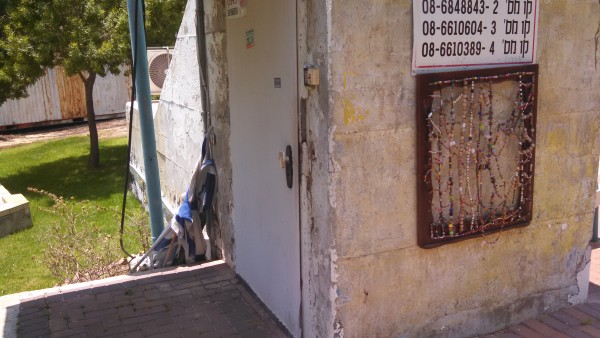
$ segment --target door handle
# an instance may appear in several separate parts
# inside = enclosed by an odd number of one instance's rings
[[[279,152],[279,164],[282,169],[285,169],[287,187],[291,189],[293,185],[293,160],[292,147],[289,145],[287,145],[285,151]]]

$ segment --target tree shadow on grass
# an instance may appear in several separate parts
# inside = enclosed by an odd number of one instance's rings
[[[87,167],[88,155],[66,157],[55,161],[27,167],[15,174],[1,178],[1,182],[12,194],[21,193],[30,199],[32,192],[27,191],[28,187],[44,190],[66,198],[73,197],[78,200],[92,200],[107,199],[112,195],[123,190],[127,162],[126,157],[127,145],[116,145],[114,146],[101,146],[101,167],[97,169]]]

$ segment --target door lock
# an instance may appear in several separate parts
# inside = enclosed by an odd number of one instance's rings
[[[285,168],[286,176],[286,181],[288,188],[292,189],[293,185],[293,166],[292,147],[287,144],[285,152],[279,152],[279,162],[281,169]]]
[[[281,169],[285,169],[287,186],[291,189],[293,185],[293,168],[292,149],[290,145],[287,145],[285,151],[286,152],[279,152],[279,162]]]

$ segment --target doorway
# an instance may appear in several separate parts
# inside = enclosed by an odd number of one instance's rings
[[[300,252],[298,166],[296,161],[298,152],[297,73],[296,0],[262,0],[247,2],[246,16],[227,20],[227,55],[230,105],[233,207],[233,215],[235,239],[236,267],[237,272],[294,336],[301,336],[300,319],[301,290],[300,285]],[[291,188],[286,175],[286,165],[288,175],[292,171]]]

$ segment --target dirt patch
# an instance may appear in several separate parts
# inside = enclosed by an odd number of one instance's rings
[[[53,128],[46,128],[43,130],[39,130],[24,132],[17,131],[10,133],[0,135],[0,149],[42,141],[64,138],[74,136],[80,136],[89,135],[89,132],[87,123],[78,124]],[[109,120],[97,121],[97,127],[100,140],[101,139],[127,136],[128,129],[128,125],[125,118],[118,118]]]

